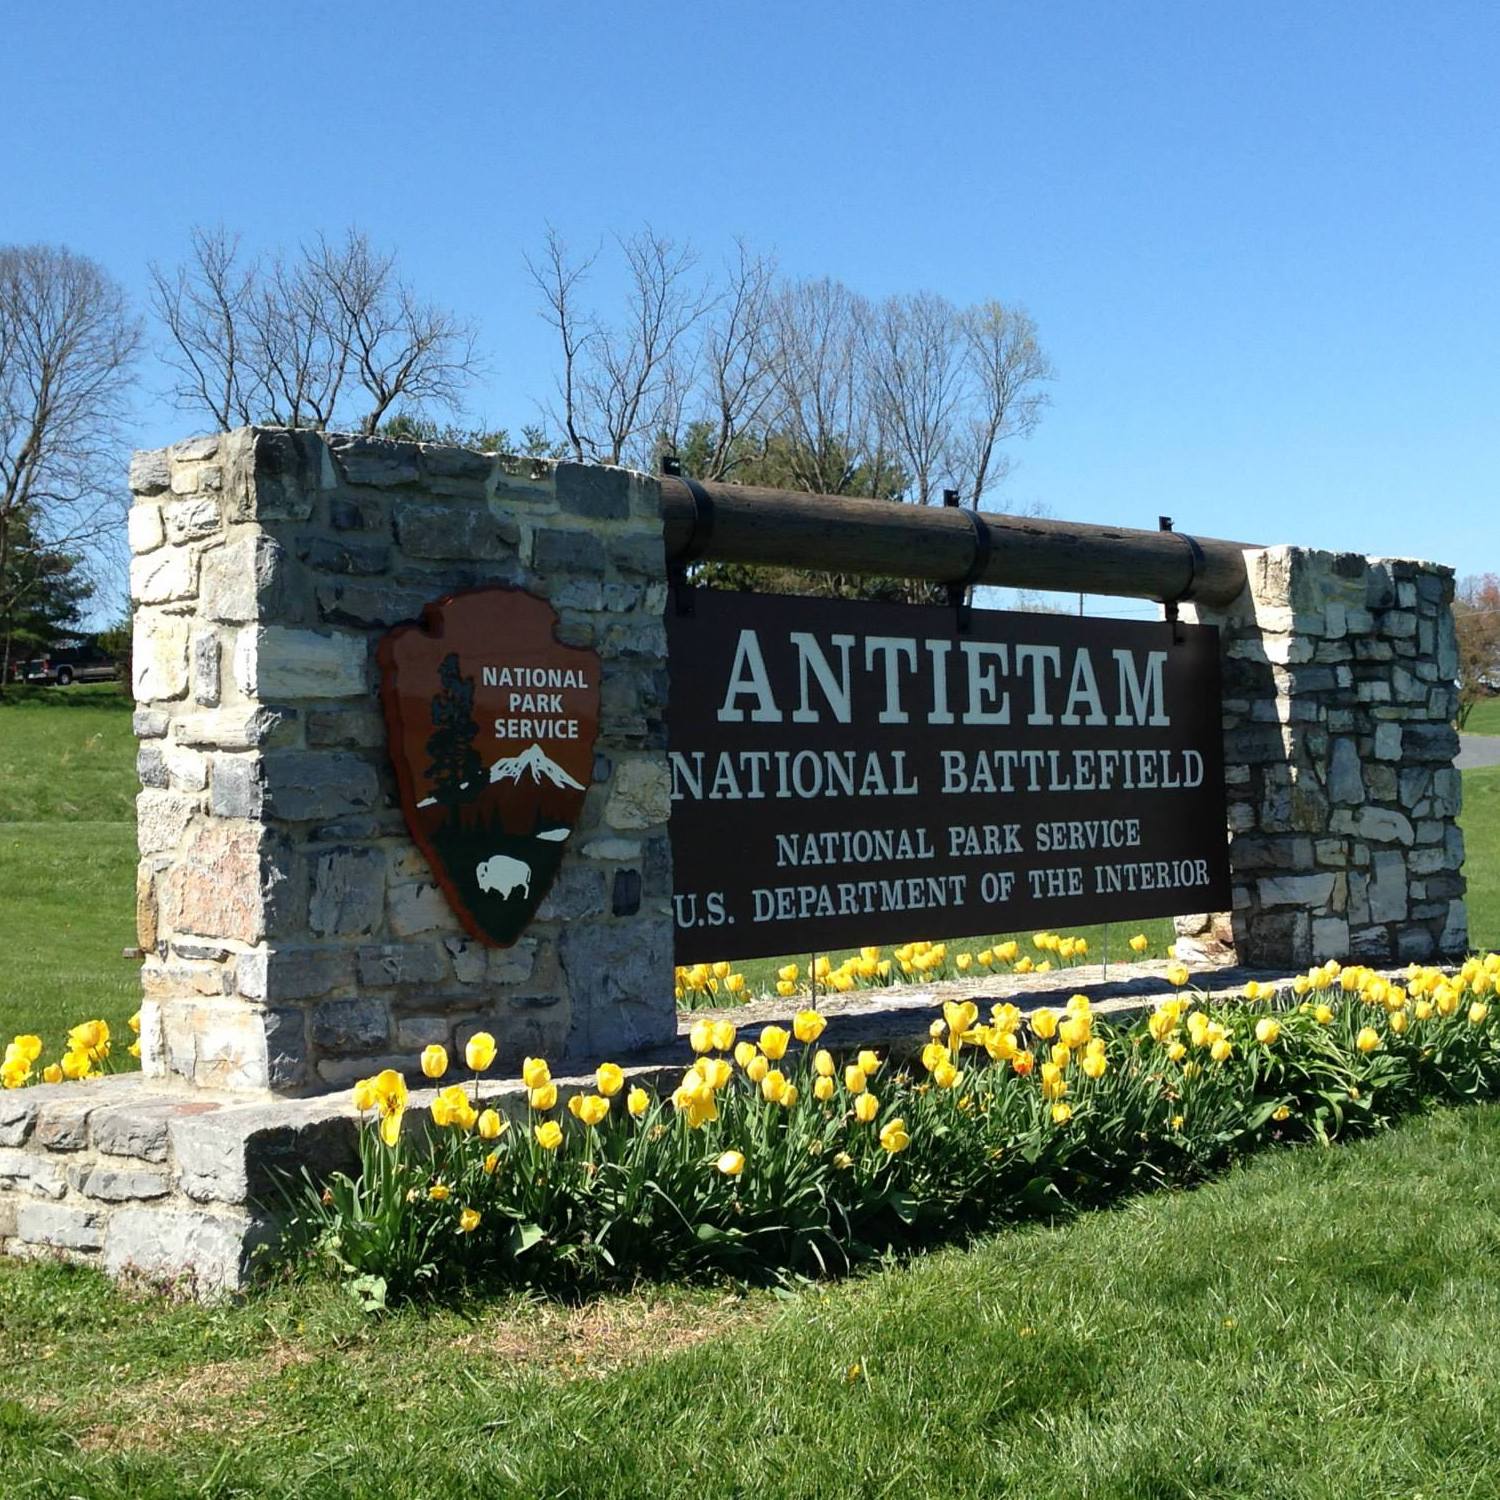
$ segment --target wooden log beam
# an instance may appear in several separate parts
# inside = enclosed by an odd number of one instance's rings
[[[1177,533],[1097,525],[708,482],[695,484],[674,476],[660,478],[667,556],[670,562],[709,560],[1056,591],[1228,604],[1245,586],[1244,544]]]

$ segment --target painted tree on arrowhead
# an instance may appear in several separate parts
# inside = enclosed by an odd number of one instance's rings
[[[458,653],[449,653],[439,667],[439,679],[442,690],[431,700],[431,715],[435,729],[425,745],[432,760],[425,773],[433,786],[431,794],[438,803],[451,807],[476,798],[483,787],[485,773],[482,760],[473,743],[478,734],[478,723],[473,719],[474,679],[461,676]]]

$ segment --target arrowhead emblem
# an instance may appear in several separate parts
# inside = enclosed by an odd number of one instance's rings
[[[557,615],[547,601],[518,589],[496,585],[452,594],[425,607],[420,622],[394,627],[380,641],[381,694],[390,753],[407,827],[465,929],[488,946],[508,947],[520,935],[555,879],[578,821],[592,774],[599,719],[601,672],[596,652],[561,644],[556,637]]]

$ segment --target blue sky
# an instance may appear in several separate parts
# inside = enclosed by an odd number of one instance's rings
[[[479,321],[493,372],[471,401],[477,416],[518,427],[551,386],[551,348],[521,264],[551,221],[577,246],[648,220],[715,258],[741,233],[795,274],[830,274],[871,295],[929,287],[961,302],[992,295],[1027,306],[1058,369],[1053,405],[993,507],[1040,502],[1060,518],[1152,526],[1161,511],[1203,534],[1430,557],[1469,572],[1500,568],[1500,169],[1500,10],[1492,5],[1343,3],[719,4],[260,4],[86,4],[8,5],[0,79],[1,241],[58,241],[100,260],[145,304],[146,262],[180,258],[195,222],[241,228],[250,244],[277,245],[356,223],[398,253],[413,281]],[[163,372],[147,363],[137,439],[166,442],[195,425],[158,396]]]

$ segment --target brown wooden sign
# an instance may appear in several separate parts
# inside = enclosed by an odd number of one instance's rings
[[[419,623],[396,626],[380,642],[381,691],[390,752],[407,826],[467,931],[492,947],[513,944],[553,882],[591,781],[600,699],[600,660],[591,650],[562,645],[555,637],[557,615],[546,601],[516,589],[496,585],[455,594],[427,606]]]
[[[815,951],[928,937],[953,937],[1226,908],[1230,898],[1222,759],[1218,632],[1210,627],[975,610],[962,631],[953,609],[695,590],[669,615],[671,820],[678,963]]]

